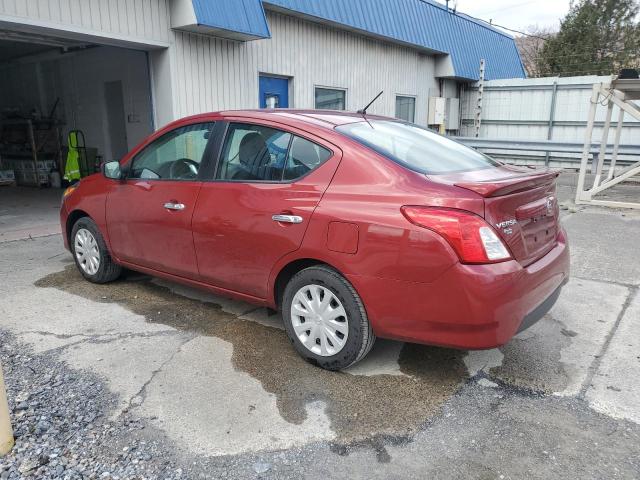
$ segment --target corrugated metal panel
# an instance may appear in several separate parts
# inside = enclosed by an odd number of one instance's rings
[[[0,19],[9,21],[12,17],[22,18],[38,22],[42,25],[55,30],[77,29],[87,34],[109,35],[139,39],[142,45],[147,40],[156,40],[160,42],[168,42],[170,38],[170,18],[168,0],[5,0],[0,2]]]
[[[271,5],[326,21],[346,26],[364,32],[377,35],[438,52],[451,54],[455,72],[457,77],[478,80],[479,62],[483,57],[486,61],[486,79],[511,78],[523,78],[525,73],[513,38],[497,30],[485,23],[477,21],[465,15],[453,13],[438,3],[425,0],[322,0],[263,0],[266,5]]]
[[[239,32],[257,38],[269,38],[270,34],[261,0],[192,0],[194,11],[198,25],[218,28],[235,32]]]
[[[593,83],[610,82],[611,77],[586,76],[588,77],[556,77],[489,81],[485,82],[480,137],[525,141],[548,140],[553,97],[553,84],[557,82],[557,89],[554,121],[551,131],[551,141],[578,143],[583,142],[590,106],[590,99]],[[477,89],[468,89],[461,95],[463,127],[460,132],[461,136],[474,136],[473,122],[477,95]],[[622,132],[621,144],[636,144],[640,130],[640,122],[627,114]],[[605,106],[598,105],[594,135],[594,140],[599,142],[607,110]],[[615,106],[613,114],[613,123],[617,122],[619,109]],[[609,142],[613,142],[614,132],[611,128]]]
[[[289,16],[268,12],[267,16],[271,29],[272,39],[243,43],[230,41],[183,32],[175,32],[175,49],[174,90],[176,117],[209,111],[258,107],[258,78],[261,73],[291,77],[291,108],[314,108],[314,91],[316,86],[335,87],[347,90],[347,109],[356,110],[363,107],[382,89],[386,93],[370,109],[371,113],[394,116],[396,94],[416,96],[416,122],[426,125],[429,95],[437,94],[438,84],[434,76],[435,66],[434,57],[410,48],[375,40]],[[384,63],[385,69],[371,68]],[[334,55],[326,52],[341,52]]]

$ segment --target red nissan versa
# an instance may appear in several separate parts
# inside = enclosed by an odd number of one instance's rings
[[[70,249],[83,277],[98,284],[117,279],[123,267],[174,280],[281,311],[286,331],[297,351],[306,359],[328,370],[342,369],[365,357],[377,337],[466,349],[485,349],[500,346],[541,318],[552,307],[569,275],[569,255],[566,236],[560,225],[556,191],[556,172],[511,167],[423,128],[391,119],[340,112],[279,110],[275,111],[233,111],[198,115],[172,123],[149,137],[119,162],[106,163],[101,174],[92,175],[66,190],[60,214],[66,248]]]

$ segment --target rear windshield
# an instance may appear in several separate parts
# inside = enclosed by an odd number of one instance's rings
[[[401,122],[382,120],[373,120],[348,124],[336,127],[338,131],[409,169],[426,174],[442,174],[477,170],[496,167],[501,164],[479,152],[424,128],[411,124]]]

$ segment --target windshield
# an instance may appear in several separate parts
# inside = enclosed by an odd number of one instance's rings
[[[336,130],[398,163],[412,170],[426,174],[442,174],[469,171],[496,167],[501,164],[479,152],[424,128],[411,124],[393,121],[381,120],[372,120],[368,122],[352,123],[336,127]]]

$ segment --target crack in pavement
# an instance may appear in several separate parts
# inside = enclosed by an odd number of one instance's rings
[[[628,308],[631,304],[640,289],[638,286],[629,286],[629,292],[612,328],[607,335],[603,344],[597,355],[587,370],[587,374],[584,382],[577,396],[577,399],[584,400],[594,378],[602,362],[602,359],[606,353],[616,332],[618,331],[620,324]]]
[[[47,349],[47,351],[54,353],[60,353],[72,347],[86,343],[103,344],[114,342],[119,340],[136,338],[145,339],[159,337],[179,336],[184,334],[177,330],[165,330],[158,332],[133,333],[111,334],[97,334],[93,335],[81,334],[72,334],[66,335],[43,331],[25,331],[16,334],[19,336],[29,334],[33,334],[52,337],[60,339],[68,339],[76,337],[82,337],[79,340],[63,345]]]
[[[17,335],[32,334],[36,334],[44,336],[51,336],[60,339],[67,339],[75,337],[83,337],[83,341],[100,340],[107,338],[111,338],[110,340],[100,343],[104,343],[121,339],[134,338],[150,338],[160,336],[169,336],[181,333],[177,330],[173,329],[167,329],[157,332],[144,332],[136,333],[132,332],[122,333],[85,334],[81,333],[71,334],[57,334],[52,332],[32,330],[17,332]]]
[[[634,284],[609,280],[597,279],[585,277],[577,276],[571,276],[570,279],[580,280],[594,282],[598,283],[602,283],[620,286],[632,289],[638,288],[639,286]]]
[[[191,334],[182,342],[178,346],[175,350],[166,360],[162,362],[158,368],[151,372],[151,374],[149,378],[135,394],[131,396],[127,403],[127,405],[120,413],[117,418],[120,418],[129,411],[134,409],[143,405],[146,399],[147,391],[146,393],[147,388],[159,373],[181,352],[183,347],[187,344],[200,336],[197,334]],[[135,405],[132,403],[135,398],[140,397],[141,401]],[[183,332],[177,332],[183,335]]]

